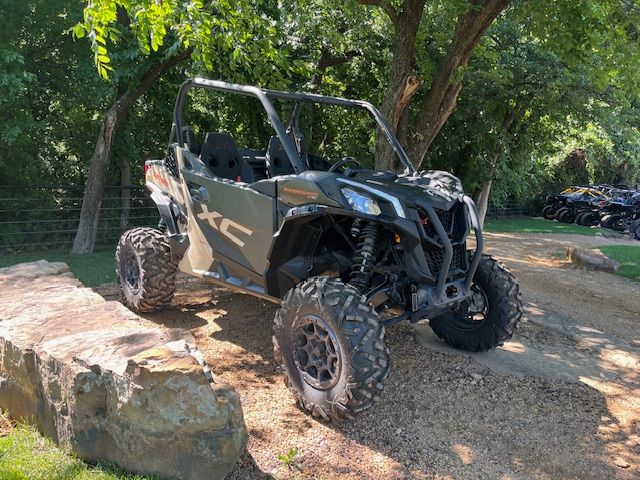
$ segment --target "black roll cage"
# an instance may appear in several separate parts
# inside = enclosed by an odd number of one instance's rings
[[[171,138],[177,139],[179,147],[184,147],[185,141],[183,133],[183,110],[187,94],[191,89],[202,88],[256,97],[261,103],[285,151],[294,170],[298,173],[308,170],[307,163],[303,161],[299,152],[288,134],[290,132],[294,137],[296,144],[300,144],[301,140],[298,120],[301,107],[301,103],[310,103],[325,104],[365,110],[374,118],[378,127],[390,144],[394,152],[405,168],[405,175],[415,175],[416,171],[402,147],[379,111],[370,102],[359,100],[353,100],[308,93],[292,93],[266,89],[253,86],[242,85],[207,79],[197,77],[186,81],[180,87],[174,110],[174,124]],[[294,106],[289,124],[286,130],[273,105],[272,99],[284,100],[293,102]]]

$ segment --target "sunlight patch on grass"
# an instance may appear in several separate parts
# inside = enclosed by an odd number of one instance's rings
[[[49,440],[41,436],[33,427],[21,425],[14,428],[8,435],[0,437],[0,480],[150,480],[155,477],[150,477],[128,474],[116,467],[105,465],[89,466],[79,459],[57,447]]]
[[[571,224],[561,223],[540,218],[526,217],[512,218],[488,219],[485,222],[485,230],[489,232],[502,233],[547,233],[551,234],[556,233],[594,235],[598,232],[607,232],[600,228],[594,228]]]
[[[620,264],[620,269],[618,274],[627,278],[640,282],[640,246],[622,245],[599,246],[599,250],[606,255]]]

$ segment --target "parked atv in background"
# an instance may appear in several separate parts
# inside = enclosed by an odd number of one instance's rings
[[[563,223],[574,223],[580,215],[591,212],[597,204],[597,202],[607,198],[603,192],[590,188],[581,188],[564,196],[563,205],[555,212],[555,219]]]
[[[600,206],[600,211],[601,215],[600,224],[601,227],[617,231],[623,232],[631,227],[640,215],[640,193],[636,193],[632,195],[620,197],[604,202]]]
[[[640,217],[640,193],[637,187],[634,189],[622,184],[604,184],[589,186],[571,186],[559,194],[551,194],[546,197],[546,203],[541,215],[546,219],[554,219],[560,222],[576,224],[589,227],[598,226],[620,232],[629,231],[631,236],[640,239],[640,235],[636,231]]]
[[[557,194],[548,194],[545,200],[545,205],[542,210],[541,214],[544,219],[551,220],[556,219],[556,215],[558,211],[565,206],[566,200],[568,195],[577,191],[583,187],[571,186]]]
[[[176,270],[279,304],[274,323],[273,343],[276,360],[281,364],[288,385],[304,410],[323,419],[347,419],[371,407],[381,394],[391,365],[385,341],[385,327],[404,321],[428,320],[434,332],[451,346],[473,352],[491,350],[511,338],[523,312],[519,288],[513,275],[495,259],[483,254],[483,237],[475,204],[452,174],[438,171],[417,172],[378,110],[367,102],[309,94],[288,93],[195,78],[180,87],[166,158],[145,162],[146,184],[162,218],[158,229],[138,227],[123,234],[116,249],[116,273],[128,307],[143,313],[168,306],[174,294]],[[304,118],[319,122],[319,109],[328,107],[366,113],[373,119],[371,133],[378,129],[389,143],[405,172],[375,171],[362,165],[361,158],[374,165],[366,144],[348,157],[313,155],[307,145],[315,124],[305,125]],[[266,114],[263,125],[256,119],[260,109],[256,107],[252,123],[238,126],[260,125],[260,129],[245,138],[260,138],[260,132],[269,126],[275,132],[263,145],[258,143],[239,148],[231,134],[220,130],[221,117],[186,108],[191,94],[204,95],[210,92],[251,96]],[[207,127],[196,126],[185,121],[185,109],[196,112],[196,120],[211,117]],[[469,250],[467,240],[473,229],[476,247]],[[277,111],[289,113],[286,128]],[[309,143],[327,145],[331,138]]]

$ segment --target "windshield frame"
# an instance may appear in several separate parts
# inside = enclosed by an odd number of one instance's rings
[[[267,89],[252,86],[242,85],[197,77],[188,80],[181,85],[174,109],[174,129],[179,147],[184,147],[185,143],[183,132],[183,111],[188,92],[192,89],[203,88],[224,92],[256,97],[262,105],[272,126],[281,142],[287,156],[296,173],[301,173],[309,169],[301,157],[285,128],[271,100],[282,100],[291,102],[294,106],[301,103],[310,103],[331,105],[364,110],[374,118],[377,126],[391,146],[397,157],[405,168],[405,174],[414,175],[416,171],[404,150],[377,108],[367,101],[339,98],[310,93],[293,93]],[[298,122],[294,114],[291,121]]]

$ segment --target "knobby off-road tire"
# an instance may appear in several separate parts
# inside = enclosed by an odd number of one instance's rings
[[[576,217],[575,216],[574,212],[570,209],[566,207],[565,207],[561,209],[556,213],[556,220],[563,223],[573,223]]]
[[[624,220],[622,215],[616,214],[612,214],[604,217],[601,221],[601,227],[609,229],[616,231],[624,231],[625,229]]]
[[[580,225],[584,227],[590,227],[593,223],[593,219],[595,218],[595,214],[591,212],[581,212],[576,218],[576,225]]]
[[[437,336],[441,338],[452,347],[473,352],[481,352],[491,350],[501,345],[511,338],[522,315],[522,303],[519,287],[513,274],[495,259],[491,256],[483,255],[473,280],[474,286],[479,287],[484,296],[486,307],[482,320],[468,318],[462,311],[451,311],[429,321],[430,325]]]
[[[549,205],[546,205],[542,210],[542,216],[544,219],[551,220],[555,219],[556,215],[556,211],[553,206]]]
[[[137,312],[148,312],[160,309],[170,304],[175,291],[175,281],[177,266],[171,259],[170,247],[165,235],[161,231],[151,228],[136,228],[126,232],[121,236],[116,251],[116,274],[127,306]]]
[[[634,222],[630,228],[630,231],[633,235],[636,240],[640,240],[640,220],[638,220]]]
[[[380,326],[377,314],[356,289],[338,279],[327,277],[313,277],[303,282],[288,292],[276,314],[273,341],[276,360],[282,365],[285,373],[285,382],[303,409],[324,420],[336,420],[349,419],[371,407],[381,394],[389,369],[389,353],[384,341],[384,328]],[[330,359],[323,364],[315,358],[322,357]],[[323,366],[314,370],[313,362]]]
[[[582,217],[581,225],[589,227],[594,226],[599,224],[599,219],[597,214],[593,212],[586,212]]]

